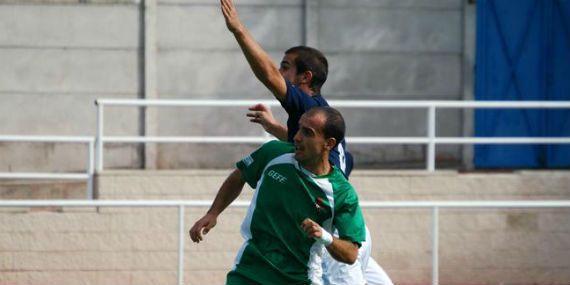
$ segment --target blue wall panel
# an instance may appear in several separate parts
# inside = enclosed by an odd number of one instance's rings
[[[479,0],[477,10],[476,100],[569,100],[569,66],[568,55],[570,51],[568,47],[566,18],[559,15],[565,15],[568,10],[568,1],[550,0]],[[475,135],[479,137],[492,137],[496,136],[519,137],[561,136],[570,134],[569,110],[560,111],[516,109],[512,110],[476,110],[475,115]],[[475,147],[475,166],[479,168],[537,168],[570,166],[570,146],[522,145],[480,145]]]

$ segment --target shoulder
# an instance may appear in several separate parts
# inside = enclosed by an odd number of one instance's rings
[[[286,150],[293,149],[294,147],[292,143],[279,140],[272,140],[265,143],[261,146],[261,148],[269,150],[276,150],[274,151],[282,150]]]
[[[292,156],[288,153],[293,153],[294,149],[292,144],[275,140],[266,143],[253,152],[236,163],[236,167],[240,170],[243,179],[253,188],[255,188],[264,168],[274,160],[279,157]]]
[[[277,156],[282,154],[294,152],[294,145],[291,143],[278,140],[273,140],[263,144],[258,150],[259,151],[268,154],[268,155]]]
[[[306,93],[297,86],[294,85],[288,81],[286,81],[287,87],[287,92],[285,100],[281,101],[282,106],[289,112],[295,111],[300,112],[305,112],[313,107],[320,106],[328,106],[328,102],[320,95],[314,95],[312,96]]]
[[[335,172],[333,176],[329,180],[333,186],[333,192],[336,202],[341,203],[353,203],[359,200],[358,199],[356,191],[352,184],[351,184],[337,167],[335,167]]]
[[[312,96],[312,99],[320,106],[329,106],[328,101],[321,95],[320,94]]]
[[[292,100],[298,100],[304,97],[309,97],[309,95],[305,93],[297,86],[293,84],[289,81],[285,79],[287,89],[286,91],[286,95],[285,102]]]
[[[340,193],[338,194],[343,194],[349,192],[355,192],[355,190],[351,183],[348,181],[342,172],[339,168],[335,166],[334,168],[334,172],[331,176],[329,180],[333,186],[334,191]]]

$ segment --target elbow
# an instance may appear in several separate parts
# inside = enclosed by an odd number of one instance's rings
[[[355,250],[357,251],[351,252],[351,253],[347,258],[346,263],[350,265],[354,264],[357,260],[358,256],[358,250]]]
[[[338,239],[335,239],[337,246],[333,247],[327,247],[328,251],[333,258],[339,262],[351,265],[357,261],[359,252],[359,248],[357,244],[351,242]]]
[[[345,253],[338,261],[351,265],[355,263],[357,261],[358,255],[358,249],[356,248],[357,249],[352,249],[346,252]]]

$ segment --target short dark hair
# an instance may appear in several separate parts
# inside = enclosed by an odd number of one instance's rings
[[[336,143],[335,147],[344,139],[345,135],[346,127],[344,119],[340,112],[334,108],[327,106],[318,106],[311,109],[305,113],[308,117],[313,116],[320,113],[325,116],[325,123],[323,129],[323,133],[326,138],[336,138]]]
[[[311,47],[305,46],[298,46],[288,49],[284,54],[293,54],[297,55],[295,63],[298,75],[306,71],[311,71],[313,75],[312,80],[309,87],[316,92],[320,92],[321,87],[325,82],[327,78],[328,72],[328,62],[326,58],[323,53],[316,49]]]

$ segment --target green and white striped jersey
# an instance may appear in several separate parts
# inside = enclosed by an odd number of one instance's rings
[[[336,167],[327,175],[317,176],[302,168],[294,158],[294,147],[291,143],[272,141],[265,144],[257,150],[236,164],[243,178],[255,191],[251,204],[241,227],[241,232],[245,241],[236,258],[235,272],[262,284],[310,284],[316,275],[320,275],[320,254],[324,248],[313,239],[308,238],[300,226],[304,219],[309,218],[318,223],[329,232],[338,231],[339,237],[359,244],[365,240],[365,228],[364,221],[355,190]]]

